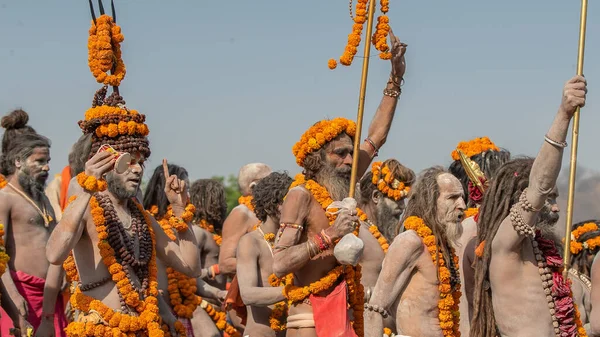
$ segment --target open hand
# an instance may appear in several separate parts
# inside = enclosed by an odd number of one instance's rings
[[[401,42],[399,38],[393,34],[393,32],[390,27],[389,35],[391,43],[391,52],[392,56],[391,60],[392,66],[391,76],[398,79],[399,82],[403,77],[405,72],[406,66],[405,58],[404,56],[407,48],[407,44]]]
[[[577,75],[572,78],[568,81],[565,84],[563,91],[561,106],[562,111],[566,114],[568,118],[572,117],[576,109],[585,106],[585,102],[587,91],[587,83],[586,79],[582,76]]]
[[[165,186],[164,191],[166,195],[168,200],[173,207],[179,207],[183,208],[187,205],[188,199],[188,194],[187,187],[185,181],[180,179],[175,175],[169,175],[168,163],[166,159],[163,159],[163,168],[165,179]]]

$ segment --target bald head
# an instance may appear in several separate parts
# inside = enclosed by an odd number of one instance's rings
[[[242,167],[239,172],[238,177],[238,183],[241,194],[245,196],[251,195],[252,188],[258,181],[267,176],[273,171],[268,165],[261,163],[251,163]]]

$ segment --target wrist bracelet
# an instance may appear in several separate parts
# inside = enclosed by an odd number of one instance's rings
[[[383,95],[386,96],[394,98],[398,98],[399,97],[401,93],[401,89],[399,87],[398,90],[390,89],[387,88],[383,90]]]

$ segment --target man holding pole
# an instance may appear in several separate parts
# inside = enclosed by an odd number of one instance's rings
[[[561,166],[563,152],[567,144],[565,140],[571,119],[577,109],[584,106],[587,89],[586,79],[581,76],[576,76],[565,84],[560,107],[552,125],[544,137],[544,142],[536,159],[513,159],[499,169],[484,197],[479,216],[478,243],[482,252],[476,259],[475,270],[474,312],[471,324],[471,336],[485,337],[506,336],[567,336],[572,337],[585,335],[577,309],[573,302],[569,281],[563,278],[562,259],[552,239],[544,237],[537,225],[537,218],[552,210],[548,207],[547,199],[554,189]]]
[[[356,124],[352,121],[342,118],[321,121],[313,125],[293,148],[297,163],[304,168],[303,174],[298,175],[283,204],[280,221],[280,228],[275,243],[273,270],[277,277],[283,277],[284,295],[291,305],[287,322],[287,336],[363,336],[362,316],[363,302],[360,268],[340,264],[332,255],[335,243],[345,235],[359,229],[356,206],[342,209],[337,213],[329,207],[334,201],[340,201],[349,195],[350,173],[353,164],[357,166],[357,174],[362,176],[379,149],[385,142],[392,122],[400,92],[399,84],[405,72],[404,54],[407,47],[392,35],[392,72],[384,92],[384,96],[369,128],[368,136],[360,147],[359,156],[353,160],[353,138],[356,134]],[[349,303],[353,308],[354,324],[351,328],[347,307]]]

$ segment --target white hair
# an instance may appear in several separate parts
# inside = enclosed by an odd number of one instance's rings
[[[243,166],[240,170],[238,176],[238,183],[240,191],[244,196],[250,195],[253,187],[255,186],[257,182],[271,173],[272,169],[267,165],[263,163],[250,163]]]

